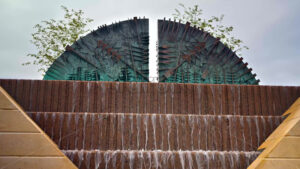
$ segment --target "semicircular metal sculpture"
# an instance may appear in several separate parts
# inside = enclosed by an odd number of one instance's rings
[[[133,20],[124,21],[107,26],[103,26],[76,41],[73,45],[66,47],[66,51],[59,57],[54,62],[47,71],[44,77],[44,80],[73,80],[96,81],[120,81],[143,82],[148,81],[149,72],[148,69],[148,60],[149,56],[148,52],[149,40],[149,23],[148,19],[139,19],[135,17]]]
[[[247,68],[248,63],[243,63],[243,58],[239,58],[233,51],[226,46],[217,38],[215,38],[208,33],[201,30],[195,27],[191,27],[190,23],[182,24],[179,22],[164,20],[158,20],[158,27],[159,39],[158,43],[159,57],[159,82],[193,83],[227,84],[258,84],[260,81],[255,79],[256,74],[251,73],[252,69]]]
[[[54,62],[47,71],[43,80],[74,80],[97,81],[117,81],[140,82],[149,82],[149,20],[136,18],[107,26],[103,26],[76,41],[72,46],[67,46],[65,52],[57,59]],[[248,63],[243,63],[243,58],[239,58],[233,51],[226,46],[217,38],[215,38],[208,33],[190,26],[190,23],[183,24],[174,21],[158,20],[158,41],[159,73],[159,82],[192,83],[231,84],[258,84],[260,81],[255,79],[256,74],[252,74],[252,69],[247,68]]]

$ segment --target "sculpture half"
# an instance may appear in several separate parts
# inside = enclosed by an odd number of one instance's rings
[[[66,51],[57,59],[53,63],[44,76],[44,80],[73,80],[96,81],[120,81],[143,82],[148,81],[148,59],[149,33],[148,31],[149,23],[148,19],[139,19],[135,17],[134,19],[120,22],[107,26],[103,26],[76,41],[73,45],[66,47]]]
[[[158,23],[159,43],[158,47],[159,53],[159,82],[193,83],[227,84],[258,84],[260,81],[255,79],[256,74],[251,73],[252,69],[247,68],[247,63],[243,63],[243,58],[239,58],[232,50],[227,47],[217,38],[215,38],[208,33],[190,26],[190,23],[183,24],[173,21],[159,20]]]

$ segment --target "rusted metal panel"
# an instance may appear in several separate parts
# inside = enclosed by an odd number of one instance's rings
[[[267,107],[271,105],[268,105],[267,91],[267,87],[266,86],[262,86],[260,87],[261,99],[262,111],[262,115],[269,115],[268,109],[270,109]]]
[[[67,46],[65,51],[52,64],[45,74],[44,80],[73,80],[96,81],[115,81],[146,82],[148,81],[149,71],[148,61],[149,57],[149,19],[140,19],[135,18],[106,26],[98,27],[98,29],[93,31],[85,36],[80,38],[70,46]]]
[[[259,86],[255,86],[253,87],[254,89],[254,98],[252,99],[256,100],[254,102],[255,106],[253,114],[254,113],[257,115],[262,115],[262,108],[261,95]]]
[[[300,87],[262,86],[226,85],[179,84],[159,83],[160,84],[142,83],[99,82],[61,81],[18,80],[0,80],[1,84],[4,88],[8,90],[12,95],[26,111],[46,111],[53,112],[57,111],[76,112],[115,112],[134,113],[138,112],[142,113],[185,114],[226,114],[231,115],[235,114],[248,115],[281,115],[283,110],[286,110],[289,105],[300,95],[299,91]]]
[[[258,84],[259,80],[255,79],[256,74],[251,73],[252,69],[247,67],[248,64],[243,62],[243,58],[239,58],[235,53],[221,42],[219,38],[215,38],[208,33],[200,29],[191,27],[190,23],[182,24],[175,21],[158,20],[158,28],[159,72],[159,81],[162,82],[185,83],[195,83],[218,84]]]
[[[188,115],[154,114],[145,114],[103,113],[99,114],[93,113],[48,112],[32,112],[28,113],[57,144],[62,149],[79,149],[92,150],[96,149],[107,150],[134,150],[138,149],[151,150],[160,149],[164,151],[173,150],[199,150],[240,151],[255,151],[257,147],[257,143],[265,140],[268,135],[261,135],[258,133],[267,133],[279,125],[278,121],[282,121],[282,117],[258,117],[265,120],[260,125],[257,116],[226,116],[204,115]]]
[[[254,92],[254,88],[253,86],[249,86],[247,87],[248,91],[247,89],[248,97],[248,109],[249,113],[247,114],[251,115],[255,115],[255,105]]]

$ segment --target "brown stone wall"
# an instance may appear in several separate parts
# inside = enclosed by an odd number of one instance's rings
[[[231,168],[238,169],[246,168],[259,155],[257,148],[280,123],[283,119],[282,114],[300,95],[300,87],[272,86],[226,85],[188,84],[158,83],[134,83],[67,81],[19,80],[0,80],[0,84],[25,110],[32,118],[73,162],[79,169],[104,168],[188,168],[219,169]]]
[[[281,115],[300,95],[300,87],[272,86],[231,85],[184,84],[162,83],[130,83],[108,82],[59,81],[29,80],[5,80],[1,79],[0,84],[26,111],[39,112],[102,112],[145,113],[178,114],[199,114],[203,115],[207,114],[216,115]]]
[[[93,113],[78,113],[46,112],[33,112],[28,113],[31,117],[49,136],[62,150],[70,150],[79,149],[92,150],[96,149],[103,150],[161,150],[165,151],[192,150],[245,151],[256,151],[257,148],[280,123],[283,118],[279,116],[238,116],[226,115],[222,116],[202,115],[175,115],[153,114],[143,114],[103,113],[99,114]]]

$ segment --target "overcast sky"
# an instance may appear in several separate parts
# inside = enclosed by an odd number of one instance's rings
[[[64,14],[59,5],[63,5],[71,9],[81,9],[85,12],[85,16],[94,19],[94,22],[89,25],[89,29],[94,29],[103,24],[111,24],[112,22],[125,20],[137,16],[146,17],[150,19],[150,42],[155,40],[156,24],[156,19],[171,18],[175,8],[181,3],[190,6],[197,4],[204,12],[203,17],[226,15],[223,24],[234,27],[234,35],[243,40],[250,50],[243,52],[244,61],[249,63],[249,65],[257,75],[263,85],[300,85],[300,40],[300,0],[196,0],[104,0],[47,0],[0,0],[0,78],[35,79],[42,79],[41,73],[37,71],[37,66],[22,66],[21,64],[29,60],[26,54],[35,52],[34,46],[30,44],[31,34],[34,31],[33,26],[43,20],[53,19],[62,19]],[[155,54],[156,53],[152,53],[150,61],[153,63]],[[154,69],[156,68],[152,64],[150,66]]]

